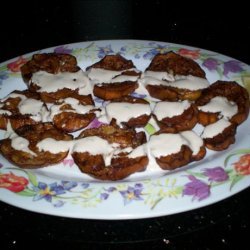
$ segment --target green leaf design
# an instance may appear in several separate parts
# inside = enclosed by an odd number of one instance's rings
[[[144,128],[149,135],[151,135],[155,133],[156,131],[156,130],[152,124],[148,123]]]
[[[231,157],[232,157],[239,154],[245,154],[250,153],[250,149],[241,149],[237,150],[227,156],[224,161],[224,166],[226,167]]]
[[[187,172],[187,173],[196,177],[201,178],[206,178],[206,176],[204,174],[196,172],[193,172],[189,170],[185,172]]]
[[[36,175],[35,175],[29,171],[26,171],[26,173],[28,176],[29,180],[34,186],[38,186],[37,178]]]
[[[29,189],[26,189],[20,192],[16,193],[17,194],[21,196],[29,197],[33,197],[35,194],[35,192]]]
[[[234,176],[233,176],[231,185],[230,186],[230,192],[232,189],[235,185],[237,183],[245,176],[241,175],[236,175]]]

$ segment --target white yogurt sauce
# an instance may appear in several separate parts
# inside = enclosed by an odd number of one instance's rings
[[[231,125],[232,124],[228,121],[224,119],[221,119],[216,122],[205,127],[203,132],[201,136],[201,137],[205,139],[206,138],[212,138],[223,132],[224,130],[225,129]]]
[[[221,116],[222,116],[227,119],[229,119],[233,116],[238,112],[238,107],[236,103],[234,102],[228,101],[228,99],[224,97],[218,96],[216,96],[210,100],[210,102],[205,105],[201,106],[198,106],[198,109],[204,112],[208,112],[215,113],[220,112]]]
[[[162,157],[160,156],[165,156],[177,153],[181,150],[182,145],[188,145],[188,141],[182,136],[179,134],[164,134],[166,133],[162,134],[156,135],[151,136],[148,142],[149,151],[151,154],[153,156],[157,158]]]
[[[142,115],[150,115],[151,111],[150,106],[149,104],[131,103],[123,102],[118,103],[114,102],[115,103],[110,102],[112,103],[107,104],[105,110],[106,110],[106,114],[109,122],[114,118],[116,119],[118,125],[121,125],[122,122],[127,122],[132,118],[136,118]]]
[[[147,70],[143,75],[141,79],[140,78],[139,83],[145,85],[145,86],[149,84],[152,85],[160,85],[173,87],[183,89],[187,89],[193,91],[194,91],[206,88],[209,86],[209,82],[206,79],[190,75],[186,76],[176,75],[171,78],[169,76],[168,80],[163,80],[161,79],[163,74],[162,72],[159,72],[160,76],[155,76],[155,74],[146,74]]]
[[[134,81],[138,81],[136,80],[140,77],[139,76],[121,75],[123,72],[128,71],[134,71],[138,72],[138,70],[134,68],[129,69],[120,71],[116,71],[103,69],[99,68],[91,68],[91,69],[87,71],[88,76],[92,82],[93,83],[111,83],[115,82]]]
[[[191,104],[188,101],[184,100],[186,101],[174,102],[162,101],[157,103],[154,108],[153,112],[156,116],[159,121],[166,117],[171,118],[175,116],[181,115],[185,110],[189,108]]]
[[[193,152],[193,155],[199,154],[197,153],[201,150],[200,149],[203,145],[203,140],[194,132],[190,130],[191,131],[184,131],[180,133],[188,142],[189,146]]]
[[[89,79],[88,78],[85,73],[81,70],[80,70],[76,72],[60,72],[56,74],[52,74],[45,71],[40,71],[36,72],[33,74],[29,84],[32,82],[36,84],[36,85],[40,87],[38,91],[39,92],[49,92],[47,93],[56,92],[64,88],[69,88],[67,89],[75,90],[79,89],[79,94],[86,95],[91,94],[92,92]]]

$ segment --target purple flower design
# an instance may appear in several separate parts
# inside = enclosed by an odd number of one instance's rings
[[[105,55],[109,54],[114,53],[114,52],[111,47],[111,44],[108,45],[104,47],[97,47],[99,48],[98,51],[98,56],[99,58],[103,58]]]
[[[63,54],[71,54],[73,50],[74,49],[69,49],[68,46],[63,46],[65,45],[61,46],[60,46],[54,49],[54,53]]]
[[[224,63],[224,68],[223,75],[227,77],[230,72],[235,73],[236,73],[240,72],[244,70],[242,67],[242,62],[235,60],[231,60]]]
[[[193,175],[189,175],[188,177],[191,182],[185,184],[183,191],[183,195],[188,195],[193,196],[192,200],[198,199],[198,201],[200,201],[208,197],[209,197],[210,193],[210,186],[204,182],[198,179],[194,176]]]
[[[228,175],[222,167],[213,167],[215,168],[208,169],[204,169],[204,175],[208,177],[209,179],[207,180],[212,181],[221,182],[226,181],[229,177]]]
[[[88,128],[97,128],[104,124],[105,123],[101,122],[96,118],[89,124]]]
[[[1,83],[9,77],[7,73],[8,72],[3,71],[5,72],[0,72],[0,84],[3,84]]]
[[[4,166],[1,162],[0,164],[0,168],[2,168]]]
[[[219,63],[216,59],[212,58],[207,58],[202,64],[203,66],[207,68],[207,69],[211,71],[216,70],[217,70],[217,68],[219,65]]]
[[[36,194],[33,199],[33,201],[37,201],[43,199],[44,199],[49,202],[53,201],[52,200],[52,197],[66,193],[66,192],[63,186],[61,185],[57,185],[57,183],[56,182],[48,185],[46,183],[40,182],[39,181],[38,186],[33,187],[33,188],[36,193]]]
[[[163,53],[165,53],[169,51],[168,46],[164,45],[162,45],[156,44],[155,46],[157,47],[153,48],[143,55],[144,60],[145,59],[149,59],[149,60],[153,58],[156,54]]]
[[[142,196],[141,198],[143,187],[143,185],[139,183],[138,183],[133,186],[135,187],[128,186],[127,190],[120,191],[120,193],[122,196],[124,200],[124,205],[126,205],[135,200],[143,200]]]
[[[109,194],[107,193],[101,193],[100,195],[100,199],[103,200],[107,200],[109,196]]]

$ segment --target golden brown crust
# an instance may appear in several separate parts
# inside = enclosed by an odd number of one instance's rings
[[[21,67],[21,72],[24,82],[28,83],[32,76],[32,74],[38,71],[45,71],[49,73],[55,74],[59,72],[76,72],[80,69],[77,65],[77,62],[75,57],[71,55],[67,54],[48,53],[45,53],[41,54],[35,54],[33,55],[31,60],[30,60]]]
[[[114,181],[123,179],[136,172],[144,171],[148,163],[148,158],[145,156],[133,158],[123,157],[113,158],[110,166],[106,167],[102,156],[100,155],[93,156],[88,153],[73,153],[72,156],[74,158],[75,162],[83,173],[89,174],[95,178],[103,180],[110,180]]]
[[[94,105],[94,103],[91,95],[79,95],[78,90],[73,90],[65,88],[63,89],[61,89],[55,92],[40,92],[41,100],[46,103],[53,103],[58,101],[69,97],[77,99],[81,104],[86,105]]]
[[[95,85],[93,91],[94,95],[102,99],[107,100],[111,100],[120,98],[128,95],[135,91],[136,88],[138,88],[138,83],[135,81],[127,81],[123,82],[105,83],[97,84]],[[115,55],[107,55],[102,59],[98,62],[86,68],[88,70],[92,68],[99,68],[107,70],[118,71],[123,71],[120,75],[138,76],[141,74],[136,71],[130,69],[136,68],[135,67],[132,61],[126,59],[118,54]]]
[[[204,158],[206,154],[206,149],[204,145],[202,145],[199,151],[196,155],[192,154],[191,159],[191,161],[198,161]]]
[[[162,71],[167,72],[174,75],[183,75],[187,76],[188,75],[192,75],[198,77],[205,78],[205,73],[201,68],[198,63],[197,63],[193,60],[189,58],[184,57],[171,51],[164,54],[157,54],[152,60],[150,64],[146,70],[155,71]]]
[[[204,143],[207,148],[216,151],[221,151],[226,149],[232,144],[235,142],[235,135],[236,133],[237,125],[232,123],[232,124],[223,130],[223,132],[217,135],[212,138],[204,138]]]
[[[144,114],[145,115],[137,116],[139,117],[129,119],[129,121],[127,122],[122,122],[122,124],[126,127],[130,128],[143,127],[147,124],[151,116],[152,115],[148,115]],[[114,99],[112,102],[112,103],[119,102],[117,103],[123,102],[138,104],[145,104],[149,105],[149,102],[144,99],[131,96],[126,96],[118,99]],[[113,119],[111,123],[116,123],[115,119]]]
[[[198,63],[189,58],[186,58],[171,51],[164,54],[157,54],[152,60],[149,66],[146,70],[153,71],[166,72],[173,75],[182,75],[186,76],[190,75],[202,78],[206,78],[205,73],[201,68]],[[146,88],[151,96],[160,100],[168,100],[170,101],[185,100],[195,101],[201,94],[201,90],[190,90],[182,88],[178,88],[170,86],[156,85],[148,83]]]
[[[166,170],[172,170],[181,167],[190,163],[192,156],[192,151],[188,146],[184,145],[182,145],[181,150],[177,153],[165,156],[162,156],[156,159],[157,164],[163,169]]]
[[[93,121],[96,116],[95,113],[78,114],[79,113],[70,112],[66,111],[68,112],[62,112],[58,114],[53,117],[53,123],[57,128],[62,130],[62,131],[70,133],[75,132],[86,127]]]
[[[118,143],[121,148],[130,147],[134,148],[146,142],[146,136],[144,132],[140,132],[136,133],[134,129],[127,129],[121,128],[115,125],[101,125],[100,127],[83,130],[80,134],[78,138],[82,138],[90,136],[94,136],[96,135],[106,140],[110,143]]]
[[[128,95],[134,92],[136,88],[138,88],[138,82],[126,81],[125,82],[119,83],[104,83],[99,85],[95,85],[93,89],[93,91],[94,95],[104,100],[111,100],[120,98]]]
[[[48,123],[42,123],[44,124],[28,125],[24,126],[16,130],[16,133],[20,136],[28,140],[29,142],[29,149],[33,151],[37,155],[33,155],[27,152],[22,151],[14,149],[11,145],[11,139],[7,138],[0,141],[0,151],[3,156],[8,160],[18,166],[22,168],[39,168],[59,163],[68,155],[68,151],[66,152],[62,152],[54,154],[50,152],[46,151],[39,151],[36,145],[40,141],[46,138],[52,138],[56,140],[62,140],[69,141],[74,138],[70,135],[64,134],[53,126],[52,124]]]
[[[0,102],[3,106],[2,105],[1,109],[11,113],[12,114],[0,114],[0,129],[6,130],[9,121],[13,129],[16,129],[25,125],[30,125],[39,123],[31,118],[31,115],[27,114],[21,114],[18,108],[19,103],[21,102],[21,98],[19,97],[8,97],[4,102]],[[17,90],[10,93],[23,95],[28,98],[39,100],[39,95],[35,93],[33,93],[28,90],[21,91]]]
[[[118,54],[114,55],[107,55],[98,62],[86,68],[86,70],[88,70],[92,68],[99,68],[107,70],[111,70],[118,71],[127,70],[135,67],[132,61],[130,60],[125,59],[125,58]]]
[[[102,155],[91,155],[87,152],[74,152],[72,156],[75,162],[78,166],[81,171],[94,177],[103,180],[119,180],[125,178],[133,173],[140,171],[144,171],[148,163],[148,156],[140,156],[135,158],[131,158],[127,157],[127,153],[123,152],[112,158],[109,166],[105,166],[104,159]],[[143,131],[136,134],[135,130],[129,129],[122,129],[116,126],[108,125],[102,125],[101,127],[92,129],[87,129],[82,132],[79,137],[80,138],[91,136],[98,136],[103,139],[107,140],[110,143],[114,143],[118,144],[121,149],[129,147],[135,148],[141,145],[146,142],[146,137]]]
[[[195,104],[198,106],[202,106],[210,102],[211,99],[217,96],[226,97],[228,100],[236,103],[238,107],[238,111],[229,121],[234,123],[238,125],[242,123],[242,122],[246,120],[249,114],[249,95],[246,89],[241,86],[235,82],[217,81],[209,86],[208,88],[203,90],[201,97],[196,100]],[[220,113],[211,113],[207,112],[199,111],[199,115],[198,118],[200,123],[205,126],[216,121],[220,119]]]
[[[161,120],[158,120],[156,116],[153,113],[153,115],[159,126],[162,132],[172,133],[176,133],[181,131],[190,130],[196,125],[198,120],[197,117],[198,112],[196,107],[194,106],[196,105],[191,104],[191,106],[187,109],[180,115],[179,115],[172,117],[166,117]]]
[[[194,101],[198,98],[199,98],[201,94],[201,90],[190,90],[178,88],[170,87],[172,86],[155,85],[147,84],[146,88],[151,96],[160,100],[174,101],[181,100],[185,100]]]

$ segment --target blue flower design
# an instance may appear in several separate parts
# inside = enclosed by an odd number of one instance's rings
[[[99,48],[98,51],[98,56],[99,58],[103,58],[105,55],[114,53],[113,49],[112,51],[111,45],[108,45],[104,47],[97,47]]]
[[[8,72],[3,71],[5,72],[0,72],[0,85],[1,85],[3,81],[7,79],[9,77],[7,73]]]
[[[150,49],[147,53],[146,52],[143,56],[144,59],[148,59],[150,60],[156,55],[160,53],[161,54],[165,53],[169,51],[169,47],[165,45],[161,45],[157,44],[155,46],[157,47]]]
[[[64,190],[70,190],[78,185],[77,182],[73,181],[61,181],[61,184]]]
[[[43,199],[44,199],[49,202],[53,201],[52,200],[52,197],[66,193],[66,192],[63,186],[62,185],[58,185],[56,182],[48,185],[46,183],[40,182],[39,181],[38,186],[33,187],[33,188],[36,193],[36,194],[33,199],[33,201],[37,201]]]
[[[87,189],[90,185],[89,183],[82,183],[81,185],[83,189]]]
[[[109,194],[107,193],[101,193],[100,195],[100,199],[103,200],[107,200],[109,196]]]
[[[138,183],[133,186],[135,187],[128,186],[127,190],[120,191],[120,193],[122,196],[124,200],[124,205],[126,205],[133,201],[143,200],[142,196],[141,198],[143,187],[143,185],[139,183]]]

